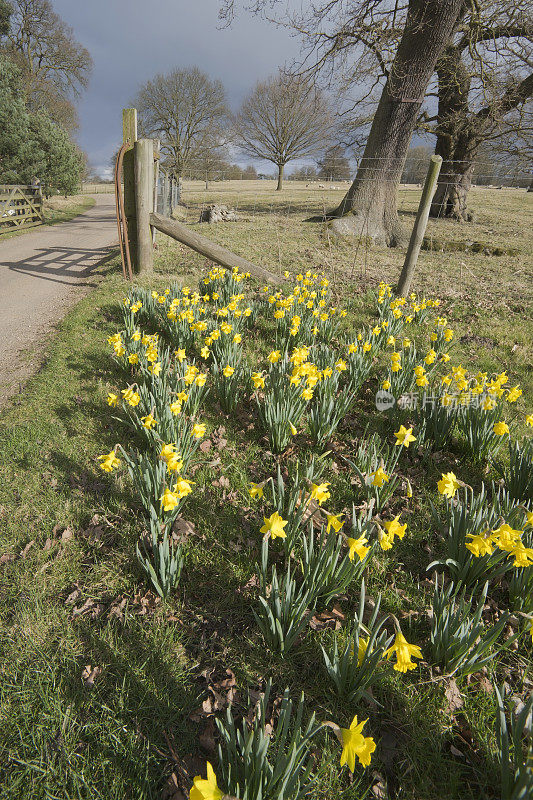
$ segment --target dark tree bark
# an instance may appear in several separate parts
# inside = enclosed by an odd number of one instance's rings
[[[283,183],[284,168],[284,164],[279,164],[278,167],[278,178],[276,190],[281,192]]]
[[[338,208],[329,217],[335,217],[330,225],[338,234],[346,235],[367,236],[378,243],[394,246],[398,243],[401,233],[397,210],[397,191],[411,139],[428,84],[434,71],[438,57],[450,40],[455,25],[465,5],[465,0],[410,0],[405,27],[385,86],[381,96],[355,180]]]
[[[461,61],[461,50],[457,47],[448,47],[437,64],[437,74],[439,89],[439,96],[437,118],[437,138],[435,153],[443,158],[441,173],[431,207],[430,217],[448,216],[463,221],[470,221],[471,217],[466,207],[466,199],[470,188],[475,158],[482,140],[475,133],[469,119],[468,100],[472,76]]]
[[[500,98],[476,113],[471,112],[469,106],[469,96],[471,76],[463,64],[459,47],[450,47],[436,66],[439,83],[439,95],[436,154],[443,156],[443,164],[437,188],[430,211],[431,217],[447,217],[462,222],[472,221],[472,215],[467,206],[467,198],[471,185],[475,162],[480,146],[502,118],[533,94],[533,75],[528,76],[515,86],[508,89]]]

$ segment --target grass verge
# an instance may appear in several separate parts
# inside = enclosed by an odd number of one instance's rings
[[[345,722],[348,711],[338,703],[324,680],[317,643],[331,632],[312,633],[284,662],[266,652],[253,620],[248,584],[258,552],[258,516],[248,501],[247,482],[264,478],[273,467],[258,436],[238,419],[222,419],[213,407],[206,414],[214,446],[196,473],[197,490],[185,513],[189,523],[186,573],[174,598],[162,605],[148,592],[135,558],[135,543],[143,524],[127,481],[111,482],[98,468],[94,456],[109,450],[124,433],[105,403],[106,392],[124,380],[107,356],[104,340],[118,328],[118,306],[124,290],[117,259],[103,269],[101,285],[67,314],[49,348],[47,362],[4,416],[0,430],[0,585],[1,591],[0,780],[5,798],[159,798],[168,775],[193,776],[202,769],[198,736],[209,751],[212,743],[208,721],[200,724],[188,718],[205,696],[204,667],[216,678],[231,668],[241,689],[270,675],[278,691],[288,685],[296,696],[304,688],[310,706],[324,718]],[[420,681],[388,672],[380,683],[375,700],[382,704],[365,710],[379,748],[374,769],[352,784],[338,768],[338,747],[331,741],[318,756],[316,800],[359,799],[372,784],[383,783],[389,796],[425,800],[491,797],[498,778],[494,761],[493,698],[480,678],[462,686],[463,708],[451,712],[440,680]],[[463,295],[443,282],[442,262],[431,253],[422,257],[419,279],[441,294],[460,340],[456,358],[466,367],[509,372],[525,388],[520,407],[531,411],[532,395],[526,296],[511,289],[510,263],[489,279],[483,259],[469,261],[477,294]],[[411,453],[409,467],[416,498],[408,517],[412,536],[378,564],[367,591],[383,592],[385,607],[401,616],[407,634],[420,641],[427,635],[425,565],[436,542],[429,521],[428,496],[442,470],[464,471],[459,452],[428,460]],[[396,267],[389,253],[376,252],[371,276],[337,280],[337,292],[354,327],[371,319],[373,277],[393,278]],[[195,256],[162,240],[153,283],[160,290],[173,278],[194,285],[202,263]],[[312,265],[321,259],[298,254],[299,216],[287,223],[282,262]],[[240,253],[248,240],[238,228],[219,229],[216,235]],[[335,249],[312,231],[325,257],[335,258],[338,276],[348,245]],[[345,427],[342,435],[347,447],[364,426],[365,407]],[[271,243],[268,220],[257,219],[253,231],[254,245]],[[504,668],[518,681],[526,666],[520,654],[510,654]],[[348,507],[351,487],[332,477],[332,492]],[[473,469],[468,477],[475,485],[484,475]],[[357,599],[349,597],[342,608],[349,614]],[[221,476],[231,483],[229,496]],[[520,281],[520,263],[514,275]]]

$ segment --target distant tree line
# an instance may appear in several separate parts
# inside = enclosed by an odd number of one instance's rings
[[[68,194],[76,191],[86,167],[85,156],[71,139],[71,134],[78,125],[74,101],[87,83],[92,65],[89,53],[75,39],[72,31],[53,10],[50,0],[0,0],[0,183],[15,183],[27,184],[38,178],[46,195],[55,190]]]

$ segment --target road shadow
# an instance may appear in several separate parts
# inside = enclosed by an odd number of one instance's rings
[[[40,249],[27,258],[16,261],[5,261],[0,264],[0,269],[4,267],[11,271],[50,281],[67,285],[86,286],[94,289],[96,283],[80,279],[88,278],[96,269],[109,261],[116,253],[116,247],[112,245],[100,248],[92,249],[59,246]]]

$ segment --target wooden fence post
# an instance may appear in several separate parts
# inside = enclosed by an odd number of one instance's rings
[[[154,187],[154,144],[152,139],[140,139],[135,142],[134,153],[135,187],[137,223],[137,244],[138,270],[139,274],[153,272],[153,242],[150,224],[150,215],[153,209]]]
[[[435,192],[442,163],[442,157],[434,154],[431,158],[415,221],[399,281],[395,293],[401,297],[405,297],[409,292],[428,220],[431,203]]]
[[[134,158],[134,144],[137,139],[137,110],[133,108],[123,109],[123,143],[129,142],[130,148],[124,153],[123,162],[124,207],[127,225],[130,255],[133,271],[138,272],[137,241],[136,208],[135,193]]]
[[[154,142],[154,173],[153,204],[152,209],[156,214],[158,210],[158,189],[160,170],[160,157],[161,153],[160,140],[156,139]],[[156,244],[156,240],[157,230],[152,227],[152,240],[154,247]]]

